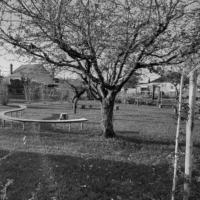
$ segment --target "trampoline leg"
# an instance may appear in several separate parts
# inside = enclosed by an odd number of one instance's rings
[[[40,130],[40,123],[38,123],[38,133]]]
[[[25,131],[25,123],[22,123],[22,130]]]

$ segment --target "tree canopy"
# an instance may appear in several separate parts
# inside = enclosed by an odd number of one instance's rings
[[[139,82],[140,78],[141,80],[140,74],[136,73],[134,73],[126,83],[125,82],[124,88],[135,88]]]

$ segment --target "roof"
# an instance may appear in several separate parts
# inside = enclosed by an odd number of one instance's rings
[[[66,79],[68,80],[62,79],[64,80],[60,79],[60,83],[64,83],[68,84],[66,83],[71,84],[76,87],[79,87],[83,85],[83,81],[79,79]]]
[[[22,76],[31,78],[33,82],[34,81],[35,81],[39,83],[44,83],[46,85],[54,84],[54,82],[53,78],[50,73],[46,70],[42,64],[29,64],[27,65],[21,65],[20,67],[13,71],[14,72],[10,75],[9,76],[10,79],[21,79]]]
[[[151,83],[157,83],[170,82],[169,79],[168,79],[165,77],[160,77],[150,82]]]

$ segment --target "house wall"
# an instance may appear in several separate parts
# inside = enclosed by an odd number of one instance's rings
[[[176,90],[174,85],[170,83],[166,82],[162,83],[160,85],[160,90],[162,93],[162,95],[173,97],[177,96],[176,95]]]
[[[136,88],[128,88],[126,93],[129,94],[136,94]]]
[[[161,90],[162,94],[163,95],[171,97],[175,97],[176,95],[176,90],[173,84],[172,84],[168,82],[164,82],[162,83],[150,83],[143,85],[145,84],[139,85],[137,87],[137,93],[140,94],[152,94],[153,92],[153,86],[154,88],[154,94],[157,95]],[[147,88],[142,88],[145,87],[146,87],[147,85]]]
[[[127,89],[122,89],[119,94],[122,95],[129,95],[136,94],[137,91],[136,88],[125,88]]]

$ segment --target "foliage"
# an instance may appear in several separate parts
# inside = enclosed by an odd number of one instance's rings
[[[26,102],[32,101],[31,100],[31,98],[30,94],[31,96],[30,90],[31,92],[31,88],[32,78],[22,73],[21,76],[21,80],[24,90],[25,98]]]
[[[134,73],[126,83],[125,82],[124,88],[135,88],[139,82],[140,78],[140,75],[138,73]]]
[[[71,93],[71,101],[73,104],[74,112],[75,114],[77,110],[77,106],[78,102],[84,94],[84,93],[88,92],[88,88],[84,83],[84,82],[77,79],[76,80],[72,80],[68,79],[67,81],[66,79],[66,83],[70,89]]]
[[[13,79],[15,80],[11,79],[10,80],[10,84],[8,85],[9,93],[23,93],[24,89],[23,86],[22,81],[18,79]]]
[[[8,86],[9,85],[3,82],[1,83],[0,84],[0,98],[1,102],[4,106],[8,104],[9,100]]]
[[[26,101],[31,101],[40,99],[40,90],[41,84],[31,80],[30,78],[25,78],[25,77],[23,74],[21,80],[17,79],[12,80],[12,79],[10,80],[11,84],[8,85],[8,89],[10,94],[25,94],[25,97]]]
[[[59,85],[58,89],[56,89],[56,90],[59,95],[61,101],[66,100],[70,100],[71,96],[72,96],[71,91],[68,85],[64,82],[60,82]]]
[[[135,98],[133,97],[127,96],[129,97],[125,98],[125,103],[131,104],[135,104]]]
[[[40,91],[39,93],[41,85],[42,84],[35,82],[31,82],[29,89],[28,88],[29,97],[31,101],[40,99]]]
[[[181,120],[183,121],[187,121],[188,120],[189,108],[189,104],[187,102],[183,102],[181,106],[181,111],[180,116],[181,114]],[[178,110],[177,106],[173,106],[174,108],[174,115],[173,117],[175,121],[176,123],[179,115],[178,112]]]
[[[115,103],[122,103],[122,100],[118,95],[115,99]]]
[[[8,187],[12,184],[13,184],[13,180],[9,179],[7,179],[7,182],[4,186],[0,181],[0,188],[1,186],[0,195],[0,199],[3,200],[7,200],[8,199],[7,194]]]

